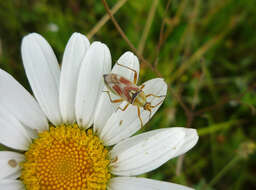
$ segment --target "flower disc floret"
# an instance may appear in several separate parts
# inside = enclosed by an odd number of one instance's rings
[[[105,189],[111,176],[108,169],[109,161],[107,158],[108,150],[103,145],[98,137],[93,134],[92,130],[86,130],[80,129],[76,124],[67,126],[64,125],[56,127],[52,126],[49,131],[45,131],[39,134],[39,137],[30,145],[29,149],[25,154],[25,160],[22,164],[22,171],[21,178],[25,185],[27,190],[45,190],[43,189],[51,190],[55,189],[62,190],[76,189],[91,190],[98,189],[96,190]]]

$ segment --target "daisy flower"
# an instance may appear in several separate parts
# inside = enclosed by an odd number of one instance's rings
[[[104,86],[103,75],[112,72],[133,80],[134,72],[116,64],[111,71],[111,55],[107,46],[100,42],[89,43],[88,39],[82,34],[74,33],[69,40],[65,50],[60,71],[57,60],[51,47],[43,37],[35,32],[24,37],[21,48],[22,58],[26,74],[35,98],[33,98],[11,75],[0,69],[0,143],[8,147],[10,151],[0,151],[0,189],[15,190],[70,190],[150,190],[191,189],[184,186],[138,177],[131,177],[154,170],[170,159],[185,153],[195,145],[198,139],[197,130],[176,127],[159,129],[132,136],[136,132],[141,128],[136,106],[129,106],[124,112],[117,108],[126,105],[125,101],[115,104],[111,103],[107,94],[103,92],[106,87]],[[144,93],[149,94],[166,95],[167,86],[163,79],[157,78],[145,82]],[[132,52],[126,52],[119,58],[118,63],[129,67],[139,72],[139,63],[137,57]],[[141,117],[144,125],[150,119],[148,111],[141,109]],[[159,98],[152,97],[148,99],[153,105],[159,102]],[[157,110],[160,105],[152,109],[152,116]]]

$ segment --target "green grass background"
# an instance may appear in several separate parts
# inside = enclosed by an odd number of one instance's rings
[[[256,92],[255,88],[256,64],[256,0],[171,0],[169,9],[165,12],[168,1],[162,0],[129,0],[116,12],[115,17],[131,42],[137,47],[143,47],[143,56],[154,67],[153,71],[146,63],[141,63],[140,83],[157,76],[158,70],[169,85],[168,96],[160,110],[145,127],[142,131],[175,126],[181,126],[195,128],[199,131],[200,138],[198,144],[181,159],[172,159],[158,169],[142,176],[186,185],[199,189],[223,189],[227,190],[250,189],[256,189],[256,155],[254,149],[256,133]],[[73,32],[79,32],[87,35],[106,13],[102,1],[84,0],[77,1],[69,0],[1,0],[0,5],[0,68],[5,70],[11,74],[23,85],[30,90],[22,65],[20,50],[21,40],[23,36],[31,32],[37,32],[44,36],[52,46],[60,62],[66,43]],[[117,31],[112,22],[110,20],[91,37],[90,41],[98,40],[107,44],[111,51],[113,62],[117,60],[119,56],[130,48]],[[163,32],[164,40],[158,54],[157,47],[161,26],[164,19]],[[143,34],[148,16],[151,12],[153,22],[146,25],[149,29],[148,35]],[[113,7],[119,1],[113,0],[108,0],[109,7]],[[178,162],[182,163],[182,168],[177,173]],[[141,42],[142,36],[146,37],[144,47]],[[186,105],[187,113],[182,105]],[[158,63],[154,64],[157,57]]]

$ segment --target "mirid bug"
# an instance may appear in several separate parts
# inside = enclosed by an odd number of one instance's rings
[[[141,126],[142,128],[143,124],[143,121],[142,123],[140,108],[142,108],[150,112],[149,117],[150,118],[152,112],[152,108],[156,107],[162,103],[162,101],[161,101],[155,105],[151,105],[151,102],[147,101],[147,98],[151,96],[158,98],[165,97],[160,95],[160,96],[152,94],[145,94],[143,90],[145,86],[143,83],[140,87],[136,85],[137,79],[137,71],[127,66],[117,63],[117,65],[128,69],[134,72],[134,78],[133,82],[124,77],[117,74],[113,74],[113,73],[103,75],[104,81],[108,89],[114,94],[120,97],[119,99],[115,99],[115,100],[112,99],[109,91],[103,91],[108,94],[109,98],[112,103],[119,103],[125,101],[128,103],[123,107],[125,108],[118,107],[121,111],[125,111],[128,107],[130,105],[138,106],[137,107],[137,113],[140,120]]]

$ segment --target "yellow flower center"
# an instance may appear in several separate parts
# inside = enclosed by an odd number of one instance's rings
[[[38,138],[33,141],[25,155],[25,160],[22,164],[21,179],[25,185],[27,190],[95,190],[105,190],[108,182],[111,176],[108,169],[109,161],[107,158],[108,151],[103,145],[98,137],[93,134],[92,130],[86,130],[80,129],[76,124],[67,126],[63,125],[58,127],[50,127],[50,130],[40,133]]]

